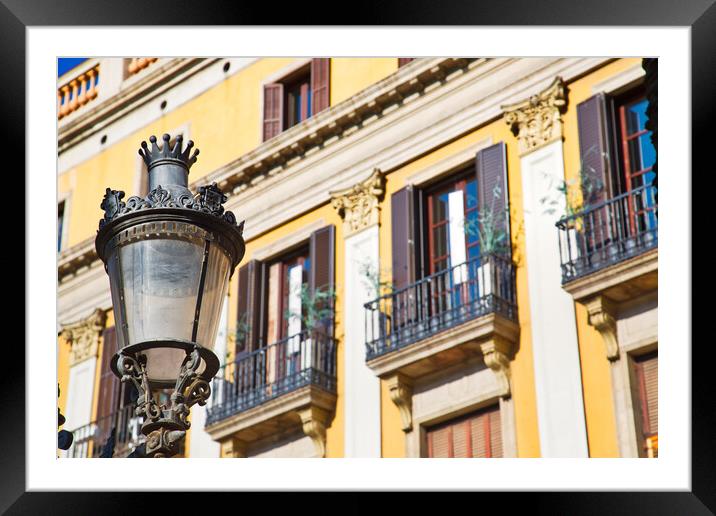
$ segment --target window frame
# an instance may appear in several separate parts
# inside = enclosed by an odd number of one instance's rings
[[[470,181],[474,181],[477,189],[477,177],[472,163],[467,163],[448,176],[431,185],[421,188],[425,210],[423,227],[426,234],[422,235],[426,242],[425,251],[426,266],[424,274],[429,275],[446,270],[459,264],[450,264],[449,235],[448,239],[447,254],[436,258],[434,253],[435,241],[433,230],[441,225],[449,225],[449,217],[438,224],[433,224],[434,200],[441,195],[459,190],[463,191],[464,220],[468,219],[469,215],[474,211],[479,218],[479,203],[476,197],[474,207],[469,207],[467,196],[467,185]],[[471,244],[466,234],[465,247],[467,261],[469,261],[470,250],[475,247],[479,248],[479,238]],[[447,267],[439,270],[434,266],[437,261],[447,261]]]

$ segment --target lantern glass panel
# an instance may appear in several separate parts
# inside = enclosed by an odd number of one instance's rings
[[[213,349],[215,341],[224,298],[228,289],[231,262],[227,254],[213,242],[209,249],[206,272],[197,333],[196,342],[202,346]]]

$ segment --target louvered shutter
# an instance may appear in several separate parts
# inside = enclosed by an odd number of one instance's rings
[[[642,430],[645,437],[658,433],[658,354],[650,354],[635,359],[634,363],[637,377],[642,419]]]
[[[263,263],[257,260],[252,260],[239,269],[238,290],[238,305],[236,351],[238,359],[241,354],[255,350],[266,344],[263,342],[264,294]]]
[[[480,241],[481,253],[496,252],[506,255],[511,255],[509,196],[507,180],[506,146],[502,141],[478,152],[476,156],[476,169],[478,200],[478,215],[481,222],[481,234],[485,236],[484,241]]]
[[[263,141],[266,141],[282,132],[283,128],[283,114],[284,110],[283,105],[283,85],[279,83],[264,85],[263,127]]]
[[[600,203],[609,199],[617,192],[612,180],[615,175],[616,151],[614,124],[613,102],[611,98],[603,93],[599,93],[577,105],[578,130],[580,155],[580,180],[584,204],[591,205]]]
[[[428,457],[452,457],[456,458],[471,457],[482,457],[487,458],[503,456],[502,432],[499,405],[497,405],[439,425],[427,430],[428,452]]]
[[[396,290],[407,286],[418,280],[421,275],[422,253],[422,206],[420,192],[409,185],[391,195],[392,270],[392,280],[393,286]]]
[[[312,116],[323,110],[328,108],[330,104],[330,58],[316,58],[311,61],[311,79],[312,101]]]
[[[401,67],[405,65],[414,60],[414,58],[398,58],[398,66]]]
[[[502,428],[499,405],[494,406],[456,419],[427,430],[428,450],[428,457],[503,457],[502,438]]]
[[[333,292],[335,282],[334,278],[335,274],[335,229],[333,225],[329,225],[311,233],[309,249],[311,264],[309,282],[310,293],[314,296],[317,290],[328,293]],[[331,315],[320,320],[319,327],[328,334],[332,336],[333,324],[333,316]],[[326,301],[330,304],[318,303],[317,308],[321,313],[331,309],[332,301]]]
[[[120,386],[119,378],[113,373],[110,366],[112,358],[117,351],[117,346],[116,331],[115,327],[108,327],[103,332],[99,391],[96,418],[98,427],[98,431],[95,442],[95,447],[101,447],[110,435],[113,424],[113,414],[117,410]]]

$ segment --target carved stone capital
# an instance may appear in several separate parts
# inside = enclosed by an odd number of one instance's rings
[[[561,115],[566,109],[565,85],[561,77],[556,77],[552,84],[540,93],[531,96],[525,100],[514,104],[502,106],[505,121],[517,138],[520,157],[554,141],[562,138],[562,124]]]
[[[317,406],[310,406],[298,411],[301,420],[304,433],[312,439],[316,451],[317,457],[321,458],[325,457],[326,447],[326,427],[330,418],[330,412]]]
[[[70,367],[92,357],[97,356],[99,340],[100,335],[105,327],[107,317],[105,312],[98,308],[87,318],[81,321],[67,325],[62,328],[61,335],[70,346],[70,355],[69,359]]]
[[[226,440],[221,442],[221,458],[247,458],[247,444],[246,442],[236,438],[230,438]]]
[[[588,323],[600,332],[604,340],[607,357],[609,361],[616,361],[619,357],[619,348],[617,334],[616,320],[614,316],[616,312],[614,305],[609,299],[601,295],[597,295],[584,302],[586,308],[588,313]]]
[[[376,167],[369,178],[349,188],[331,193],[332,204],[344,221],[344,230],[346,237],[363,229],[379,223],[379,202],[385,192],[385,179],[383,173]]]
[[[404,375],[400,374],[396,374],[386,378],[386,381],[391,399],[398,408],[400,413],[403,431],[408,432],[412,430],[412,397],[413,391],[411,379]]]
[[[500,395],[504,398],[509,398],[511,395],[511,383],[510,361],[513,351],[513,342],[496,335],[491,338],[481,343],[480,346],[484,359],[485,364],[494,372],[500,389]]]

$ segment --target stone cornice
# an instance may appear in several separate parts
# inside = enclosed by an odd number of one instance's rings
[[[62,283],[69,276],[75,274],[83,268],[88,267],[98,259],[94,244],[95,240],[93,236],[61,252],[58,258],[58,282]]]
[[[566,109],[565,83],[559,75],[546,89],[520,102],[503,106],[505,121],[517,138],[519,152],[522,156],[554,141],[562,138],[562,124],[561,115]]]
[[[244,190],[267,176],[272,176],[301,159],[351,134],[400,106],[434,86],[449,80],[452,73],[465,69],[477,59],[436,58],[415,60],[393,74],[344,101],[314,116],[269,140],[255,149],[202,178],[200,182],[216,182],[224,191],[236,193]]]
[[[58,154],[62,153],[77,143],[100,131],[120,118],[137,106],[146,102],[151,98],[168,90],[215,62],[217,59],[194,58],[196,59],[174,58],[162,63],[156,63],[141,74],[125,88],[104,100],[98,99],[97,104],[86,110],[79,111],[76,117],[69,117],[65,120],[61,121],[58,127]]]

